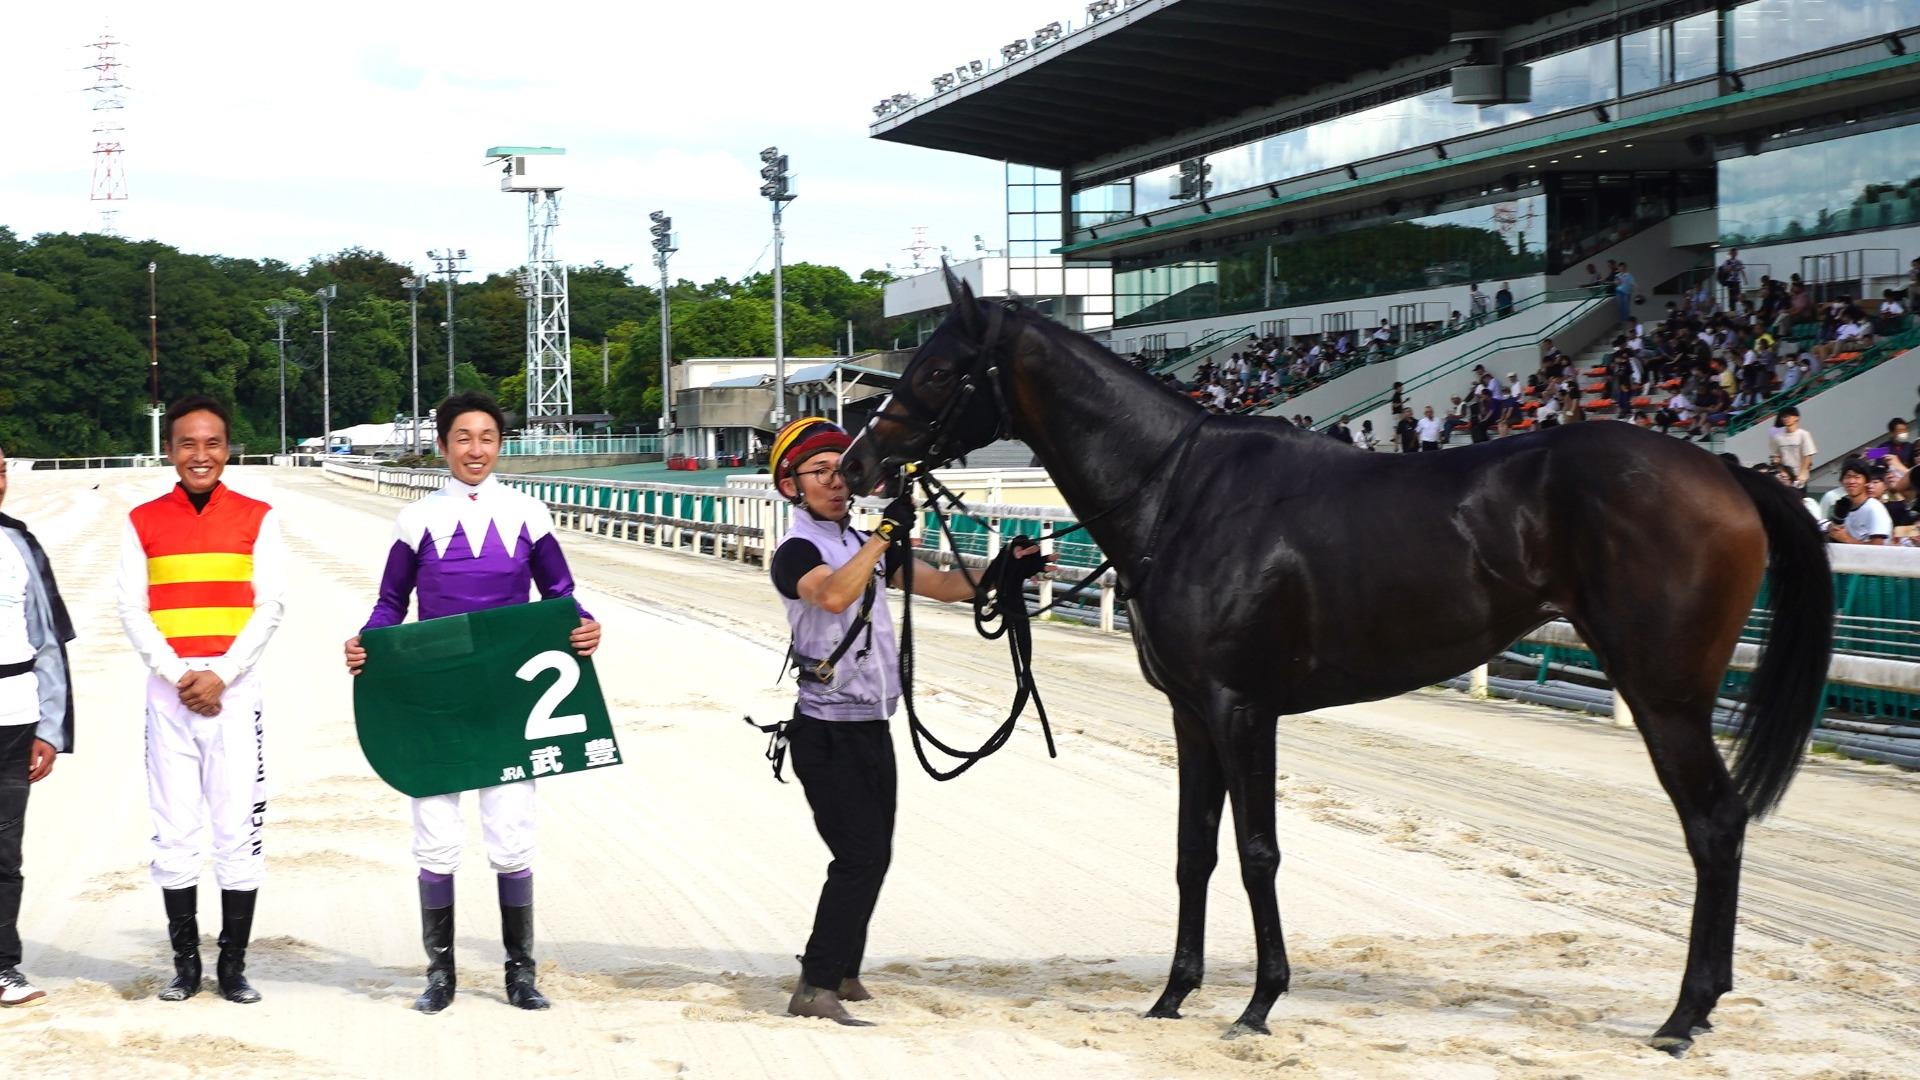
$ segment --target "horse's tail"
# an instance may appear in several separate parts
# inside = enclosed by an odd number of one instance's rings
[[[1824,540],[1795,490],[1751,470],[1730,466],[1731,472],[1755,504],[1769,545],[1768,604],[1773,617],[1733,732],[1738,746],[1731,769],[1736,789],[1755,818],[1764,816],[1777,805],[1794,777],[1822,705],[1833,639],[1834,595],[1831,567]]]

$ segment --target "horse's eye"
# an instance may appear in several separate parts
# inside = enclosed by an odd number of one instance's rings
[[[951,370],[947,369],[934,369],[928,376],[930,382],[937,384],[945,383],[951,380],[953,376]]]

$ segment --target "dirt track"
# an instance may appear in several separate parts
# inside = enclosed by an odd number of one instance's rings
[[[494,913],[477,827],[462,876],[460,1004],[439,1019],[408,1012],[420,969],[404,800],[370,777],[355,746],[338,644],[364,619],[397,504],[302,473],[234,469],[231,483],[278,505],[307,568],[268,661],[269,869],[254,970],[267,1002],[243,1012],[205,996],[172,1008],[151,1000],[165,956],[157,900],[147,879],[136,664],[111,613],[111,567],[121,514],[165,485],[157,473],[16,473],[6,510],[29,520],[52,550],[80,627],[81,747],[34,796],[28,822],[25,968],[56,996],[49,1007],[0,1015],[0,1044],[41,1047],[31,1071],[45,1076],[131,1066],[146,1075],[187,1075],[194,1064],[279,1075],[465,1074],[523,1063],[546,1075],[1065,1075],[1572,1076],[1898,1076],[1920,1048],[1920,790],[1913,776],[1879,766],[1816,760],[1748,844],[1737,987],[1690,1059],[1672,1063],[1639,1043],[1665,1015],[1679,980],[1692,878],[1675,821],[1633,734],[1537,708],[1428,692],[1286,720],[1280,735],[1281,893],[1297,978],[1266,1040],[1219,1041],[1249,991],[1251,941],[1230,842],[1212,890],[1209,981],[1178,1024],[1143,1021],[1172,946],[1174,781],[1165,702],[1142,683],[1126,640],[1066,626],[1038,632],[1039,676],[1055,716],[1063,757],[1048,762],[1035,732],[953,785],[919,776],[903,743],[901,839],[873,934],[876,1030],[851,1033],[779,1017],[824,860],[796,786],[774,785],[739,714],[779,715],[787,698],[771,684],[786,634],[764,579],[739,567],[582,537],[565,538],[584,599],[608,626],[601,668],[629,764],[613,774],[543,782],[539,906],[550,1014],[523,1017],[500,1005]],[[1008,692],[1004,645],[977,640],[966,618],[921,608],[923,712],[956,741],[984,736]]]

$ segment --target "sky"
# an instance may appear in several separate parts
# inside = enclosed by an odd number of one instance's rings
[[[95,41],[110,28],[127,88],[121,140],[130,196],[119,216],[119,232],[194,252],[296,263],[356,245],[428,271],[427,249],[465,247],[477,273],[508,270],[526,261],[525,195],[504,193],[482,152],[493,145],[564,146],[569,172],[556,248],[568,264],[629,265],[636,280],[653,280],[647,212],[667,210],[681,239],[672,275],[700,282],[771,268],[769,204],[758,195],[759,149],[773,144],[789,155],[799,197],[786,212],[785,258],[862,269],[909,266],[915,226],[960,257],[1005,240],[1000,163],[868,139],[873,104],[896,91],[929,96],[928,78],[1055,20],[1081,22],[1084,5],[1058,0],[973,0],[963,7],[912,0],[710,0],[700,3],[471,2],[459,5],[349,0],[311,5],[106,3],[13,5],[0,35],[0,99],[8,154],[0,170],[0,223],[20,235],[97,229],[99,205],[91,202]]]

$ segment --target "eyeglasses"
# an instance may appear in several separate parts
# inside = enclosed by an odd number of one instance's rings
[[[796,473],[796,476],[809,478],[817,485],[823,486],[829,483],[831,479],[839,474],[840,470],[836,468],[823,467]]]

